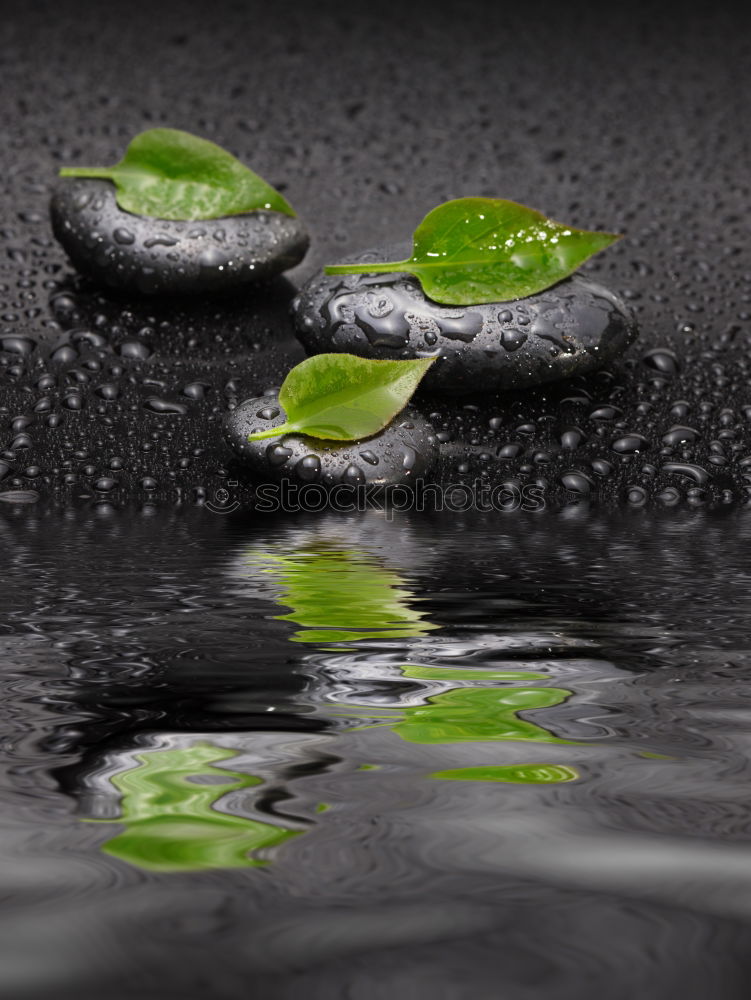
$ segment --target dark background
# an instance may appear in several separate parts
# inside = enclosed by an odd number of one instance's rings
[[[440,476],[543,479],[550,497],[562,495],[561,475],[573,466],[593,478],[593,491],[608,499],[650,502],[667,488],[670,502],[731,502],[744,498],[748,433],[749,260],[747,255],[749,15],[713,4],[659,9],[650,3],[324,3],[6,4],[0,30],[3,56],[0,167],[0,334],[30,336],[38,346],[29,360],[0,352],[0,419],[28,414],[46,394],[64,426],[51,432],[39,416],[20,452],[7,441],[5,489],[29,489],[41,496],[94,496],[97,477],[115,475],[114,499],[134,496],[144,475],[157,479],[161,498],[210,496],[226,477],[230,455],[221,443],[221,417],[227,406],[278,384],[303,353],[293,336],[287,308],[295,287],[317,268],[347,252],[407,238],[424,214],[442,200],[472,194],[509,197],[581,227],[623,231],[625,239],[586,266],[631,303],[642,333],[623,364],[574,388],[564,385],[505,399],[477,399],[472,410],[438,400],[425,401],[436,427],[453,435]],[[156,124],[188,129],[226,146],[283,191],[310,226],[313,247],[302,265],[271,290],[245,293],[235,301],[162,302],[117,300],[76,277],[51,236],[46,205],[60,164],[116,162],[133,134]],[[98,330],[115,350],[125,335],[144,338],[153,354],[147,365],[126,360],[121,402],[104,405],[95,391],[113,357],[102,356],[102,375],[80,378],[48,355],[80,328]],[[661,470],[661,437],[674,423],[690,423],[698,433],[696,444],[672,451],[670,459],[705,464],[718,453],[708,486]],[[142,411],[151,380],[188,409],[182,421]],[[620,459],[608,451],[613,437],[638,432],[650,441],[649,453]],[[655,371],[639,359],[655,346],[674,349],[679,373]],[[518,461],[487,461],[499,446],[519,438],[516,427],[533,423]],[[559,454],[561,429],[580,425],[587,441],[577,455]],[[180,387],[198,377],[211,384],[204,403],[186,402]],[[63,398],[72,385],[82,393],[84,414],[67,412]],[[602,457],[615,464],[610,476],[593,475],[589,463]],[[39,393],[35,379],[51,370],[58,385]],[[156,436],[158,461],[133,444]],[[616,404],[611,420],[589,419],[593,409]],[[490,434],[488,420],[501,414],[505,427]],[[688,401],[688,411],[676,417],[675,401]]]

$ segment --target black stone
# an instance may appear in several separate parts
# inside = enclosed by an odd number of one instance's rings
[[[603,286],[578,274],[539,294],[514,302],[455,307],[440,305],[427,298],[416,279],[405,274],[328,276],[319,272],[303,289],[293,305],[297,335],[309,353],[343,352],[376,359],[438,358],[422,382],[423,389],[446,395],[519,389],[589,372],[611,362],[636,338],[636,325],[631,312],[617,296]],[[399,259],[405,248],[371,251],[351,259],[359,261]]]
[[[267,396],[246,400],[228,414],[224,422],[225,439],[256,480],[277,482],[286,479],[301,483],[319,483],[328,489],[338,484],[353,486],[381,486],[408,485],[424,479],[438,458],[439,446],[431,427],[417,411],[408,407],[379,433],[361,441],[347,442],[326,441],[299,434],[285,434],[281,437],[248,442],[247,438],[252,432],[283,424],[286,417],[275,398]]]
[[[196,221],[173,221],[139,216],[124,211],[117,205],[114,186],[108,181],[93,179],[67,179],[59,183],[53,194],[50,206],[53,232],[79,271],[110,287],[146,294],[172,294],[203,293],[234,289],[272,277],[298,264],[304,257],[310,238],[300,220],[275,211],[261,211],[215,219]]]

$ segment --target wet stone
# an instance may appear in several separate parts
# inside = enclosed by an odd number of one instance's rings
[[[630,310],[612,291],[578,274],[539,294],[518,301],[456,307],[440,305],[425,297],[418,280],[406,274],[326,276],[320,272],[307,283],[293,304],[297,333],[308,353],[343,352],[376,359],[440,358],[424,378],[423,387],[438,394],[451,395],[518,389],[586,373],[607,364],[626,349],[636,336],[636,325]],[[404,248],[395,248],[358,255],[355,262],[394,259]]]
[[[354,486],[376,486],[408,485],[426,477],[438,457],[439,446],[431,427],[417,411],[408,407],[379,433],[361,441],[345,442],[327,441],[300,434],[285,434],[280,437],[249,442],[247,438],[253,432],[282,424],[286,416],[274,397],[247,399],[225,417],[224,429],[225,439],[240,460],[258,480],[269,481],[291,480],[301,483],[318,483],[328,489],[339,484]]]
[[[200,222],[167,220],[138,216],[124,211],[117,205],[114,186],[107,180],[87,179],[61,180],[54,193],[50,205],[53,232],[78,270],[107,286],[144,294],[195,294],[234,289],[277,275],[301,262],[309,245],[309,237],[300,220],[275,211],[260,211]]]

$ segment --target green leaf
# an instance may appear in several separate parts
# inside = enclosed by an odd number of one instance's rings
[[[124,210],[133,214],[172,220],[202,220],[271,209],[294,217],[294,211],[279,192],[220,146],[186,132],[165,128],[156,128],[141,133],[131,141],[122,160],[112,167],[67,167],[60,170],[60,176],[110,179],[115,183],[117,203]]]
[[[621,237],[614,234],[580,230],[549,220],[540,212],[507,200],[472,197],[447,202],[433,209],[414,232],[413,253],[409,259],[395,262],[333,265],[325,268],[326,275],[405,272],[417,276],[427,296],[442,305],[469,305],[518,299],[540,292],[570,275],[588,258]]]
[[[289,372],[280,390],[279,401],[286,414],[286,421],[281,425],[251,434],[247,440],[274,438],[286,433],[301,433],[318,438],[345,441],[366,438],[380,431],[406,406],[422,378],[435,358],[399,361],[366,359],[347,354],[319,354],[305,360]]]

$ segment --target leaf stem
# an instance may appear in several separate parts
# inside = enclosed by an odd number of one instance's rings
[[[378,273],[392,273],[408,270],[407,265],[411,262],[407,261],[400,261],[398,262],[373,263],[359,264],[348,264],[332,265],[326,266],[324,270],[327,275],[359,274]]]
[[[64,177],[80,177],[109,178],[111,175],[111,169],[106,167],[62,167],[59,172],[59,176]]]
[[[268,439],[280,436],[284,434],[294,432],[295,428],[286,421],[283,424],[250,434],[246,440],[252,441]]]

